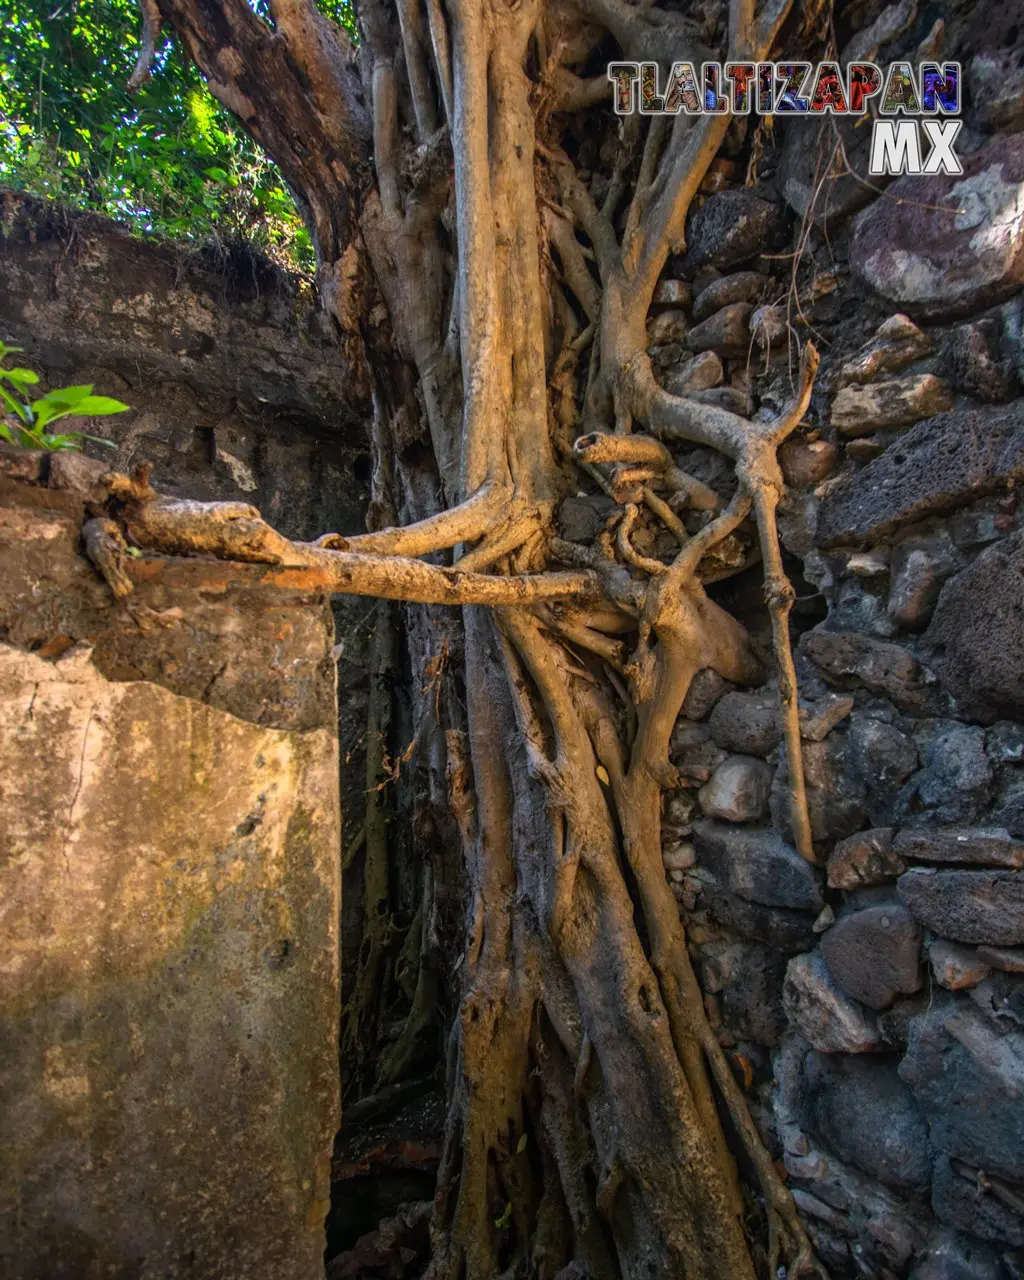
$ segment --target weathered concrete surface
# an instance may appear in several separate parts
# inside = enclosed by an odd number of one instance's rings
[[[0,1186],[0,1274],[7,1280],[204,1277],[210,1280],[307,1280],[321,1275],[331,1147],[339,1115],[337,1058],[339,874],[338,760],[329,615],[310,593],[260,590],[256,575],[231,591],[198,591],[187,582],[202,562],[169,561],[166,572],[117,606],[85,560],[77,561],[67,513],[12,511],[0,538],[0,746]],[[45,547],[51,559],[40,596],[64,602],[47,635],[17,567]],[[222,648],[224,676],[200,686],[187,667],[211,662]],[[111,671],[108,654],[133,646],[134,661]],[[292,694],[265,697],[274,681]],[[21,624],[34,634],[9,643]]]

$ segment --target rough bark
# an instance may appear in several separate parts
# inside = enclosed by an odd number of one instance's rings
[[[808,346],[791,406],[767,425],[664,391],[653,378],[645,326],[656,283],[729,121],[720,115],[623,125],[610,188],[599,206],[574,160],[579,112],[590,110],[608,133],[607,80],[584,72],[609,34],[625,56],[766,58],[790,0],[733,0],[727,49],[706,50],[686,16],[619,0],[398,0],[363,0],[358,87],[346,42],[305,0],[272,0],[273,30],[241,0],[159,0],[161,14],[222,99],[279,163],[306,211],[321,254],[320,285],[344,343],[363,351],[376,405],[373,521],[367,536],[297,545],[277,535],[250,507],[163,502],[140,480],[109,480],[119,524],[140,547],[309,568],[336,590],[404,600],[413,671],[429,674],[431,625],[465,655],[464,670],[443,669],[416,732],[430,758],[431,803],[455,820],[469,895],[459,1005],[449,1044],[449,1112],[432,1228],[432,1277],[554,1276],[573,1263],[593,1277],[685,1275],[693,1280],[753,1278],[758,1250],[716,1108],[722,1100],[757,1172],[770,1267],[784,1248],[792,1276],[822,1274],[705,1015],[682,924],[660,862],[661,791],[677,783],[667,746],[693,674],[707,665],[740,683],[758,676],[742,628],[704,594],[708,555],[753,516],[766,572],[788,743],[800,740],[787,616],[793,593],[782,572],[774,514],[782,484],[775,451],[804,415],[818,361]],[[586,478],[611,493],[622,509],[593,549],[559,541],[554,532],[555,501]],[[675,442],[709,445],[733,460],[740,487],[728,507],[675,464]],[[386,962],[375,921],[386,916],[387,875],[370,885],[367,964],[349,1043],[363,1044],[374,1023],[366,1001]],[[429,966],[417,982],[408,1028],[378,1066],[380,1083],[396,1079],[436,1003]],[[646,519],[662,520],[681,544],[670,561],[639,553],[631,538]],[[799,752],[791,755],[793,826],[801,853],[813,860]],[[121,591],[115,532],[104,527],[95,561]],[[417,609],[460,604],[465,646],[453,623]],[[690,537],[678,512],[705,511],[701,529]]]

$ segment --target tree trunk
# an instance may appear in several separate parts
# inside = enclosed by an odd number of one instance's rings
[[[405,638],[415,679],[423,676],[413,743],[429,778],[420,819],[458,835],[468,900],[458,1009],[449,1042],[449,1111],[433,1221],[431,1276],[455,1280],[514,1275],[744,1280],[788,1252],[791,1276],[822,1274],[707,1019],[661,859],[661,792],[680,783],[669,759],[669,736],[693,675],[704,666],[749,683],[759,672],[741,627],[706,597],[702,584],[715,549],[754,516],[766,567],[787,726],[797,725],[786,617],[792,593],[782,574],[773,512],[782,486],[775,450],[805,413],[818,357],[807,347],[792,404],[773,423],[754,423],[659,387],[646,350],[647,311],[669,252],[682,246],[687,209],[726,132],[727,116],[621,121],[610,112],[606,57],[765,58],[791,0],[732,0],[727,48],[713,50],[687,16],[615,0],[363,0],[359,55],[308,0],[270,0],[271,26],[241,0],[159,0],[160,14],[221,99],[277,161],[305,211],[319,250],[319,285],[358,388],[373,393],[375,468],[370,532],[355,538],[288,544],[247,508],[163,502],[134,480],[121,483],[125,527],[140,545],[306,567],[331,589],[405,600]],[[367,810],[368,918],[346,1047],[364,1055],[380,1018],[372,995],[402,978],[389,954],[388,878],[380,804]],[[407,1030],[375,1066],[380,1085],[398,1080],[440,1014],[433,872],[418,917],[418,969]],[[557,501],[582,486],[611,493],[619,508],[592,548],[560,540],[553,520]],[[735,463],[740,488],[728,506],[676,465],[674,441],[717,448]],[[716,1107],[725,1106],[760,1180],[744,1199]],[[386,718],[383,665],[375,677],[370,788],[380,774]],[[798,752],[792,766],[794,826],[802,853],[812,859]],[[639,530],[665,529],[679,542],[672,558],[641,554],[632,541]],[[388,614],[379,627],[377,657],[383,664],[392,638]],[[581,143],[608,161],[599,185]]]

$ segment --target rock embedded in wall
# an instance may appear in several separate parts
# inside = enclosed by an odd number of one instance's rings
[[[906,863],[893,848],[893,828],[874,828],[859,832],[835,844],[828,858],[827,881],[830,888],[852,890],[893,881],[906,870]]]
[[[778,699],[774,692],[746,692],[734,691],[724,695],[711,711],[708,726],[715,741],[723,749],[761,757],[767,756],[778,744],[780,737]]]
[[[1009,1205],[994,1189],[988,1173],[942,1155],[936,1161],[931,1190],[931,1202],[933,1210],[940,1221],[985,1241],[1018,1248],[1024,1245],[1024,1212],[1013,1204],[1018,1199],[1011,1190]]]
[[[721,357],[739,357],[746,353],[750,338],[748,323],[752,308],[751,304],[739,302],[728,305],[694,326],[686,335],[685,344],[691,352],[712,352]]]
[[[702,811],[709,818],[741,823],[758,821],[767,815],[773,770],[761,760],[747,756],[737,755],[729,757],[717,767],[706,784],[701,788],[698,797]]]
[[[915,993],[922,985],[920,957],[921,931],[909,911],[896,903],[865,908],[842,918],[823,935],[821,950],[830,974],[844,992],[871,1009],[882,1010],[892,1003],[898,995]]]
[[[936,937],[928,946],[928,957],[933,976],[940,986],[951,991],[962,990],[975,986],[986,978],[991,968],[983,961],[978,950],[956,944]]]
[[[998,718],[1024,716],[1024,647],[1021,643],[1021,618],[1024,613],[1024,532],[1015,532],[988,548],[943,587],[924,642],[938,651],[936,670],[963,715],[987,724]]]
[[[781,246],[788,232],[789,218],[784,206],[749,189],[740,187],[711,194],[690,217],[686,230],[687,251],[681,263],[683,273],[688,276],[707,266],[723,269],[745,262],[759,254]]]
[[[839,1155],[886,1186],[926,1191],[931,1177],[932,1155],[927,1121],[911,1090],[899,1077],[892,1055],[857,1055],[810,1053],[804,1061],[804,1104],[808,1127],[824,1144],[836,1146]]]
[[[739,271],[712,281],[706,285],[694,299],[692,311],[694,322],[699,323],[726,307],[738,303],[754,303],[760,298],[769,282],[767,277],[757,271]]]
[[[1024,869],[1024,841],[1012,839],[1006,831],[997,828],[941,827],[930,827],[922,830],[907,829],[900,832],[894,841],[893,852],[907,861],[943,864],[956,864],[1019,870]]]
[[[930,1009],[911,1020],[909,1047],[899,1066],[900,1076],[911,1088],[927,1116],[935,1149],[974,1168],[1019,1183],[1024,1181],[1024,1109],[1020,1105],[1020,1092],[1024,1078],[1024,1036],[1017,1025],[1003,1025],[985,1016],[968,995],[938,995]]]
[[[867,435],[881,428],[889,429],[905,427],[953,408],[953,397],[947,383],[931,374],[916,374],[860,385],[849,385],[839,391],[832,404],[831,423],[843,436],[853,437]]]
[[[856,219],[851,249],[851,266],[858,276],[889,301],[919,317],[942,319],[968,314],[1005,300],[1024,284],[1024,226],[1019,213],[1024,187],[1024,134],[994,138],[964,160],[962,176],[901,177],[889,187],[886,200],[877,201]]]
[[[898,313],[888,317],[878,328],[873,336],[854,357],[847,359],[841,366],[836,380],[838,388],[869,383],[884,375],[896,373],[929,355],[934,347],[932,341],[908,316]]]
[[[815,535],[819,548],[875,543],[904,525],[957,509],[1024,479],[1024,403],[1017,401],[1007,407],[954,410],[911,426],[895,445],[861,469],[845,477],[823,497]]]
[[[937,706],[928,672],[911,652],[901,646],[853,631],[829,631],[817,629],[801,638],[801,649],[829,679],[843,687],[849,684],[862,686],[872,693],[889,698],[902,710],[926,714]]]
[[[900,897],[914,916],[924,927],[945,938],[964,943],[1017,946],[1024,943],[1024,871],[936,870],[932,868],[911,868],[898,881]]]
[[[1001,327],[993,316],[955,328],[947,341],[944,352],[944,362],[951,380],[956,389],[978,400],[989,403],[1001,403],[1011,400],[1020,389],[1013,361],[1005,357],[1001,348]]]
[[[844,993],[832,978],[822,955],[817,952],[796,956],[788,965],[783,993],[785,1011],[791,1023],[815,1049],[825,1053],[862,1053],[882,1050],[883,1040],[873,1016],[853,999]]]
[[[817,912],[823,904],[819,873],[771,829],[757,829],[734,826],[728,823],[702,819],[693,825],[699,863],[713,873],[730,892],[747,901],[765,906]]]

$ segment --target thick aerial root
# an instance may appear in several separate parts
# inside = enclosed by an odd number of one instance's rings
[[[765,596],[772,623],[774,650],[778,667],[779,697],[787,758],[791,821],[795,846],[807,862],[816,863],[807,798],[803,762],[796,675],[789,633],[789,616],[794,598],[793,588],[784,572],[775,515],[776,491],[763,486],[755,492],[754,503],[765,569]]]
[[[506,506],[506,494],[498,485],[485,485],[460,505],[408,526],[384,529],[370,533],[344,538],[337,534],[326,534],[317,540],[318,546],[330,549],[381,555],[421,556],[465,542],[475,541],[489,531],[497,516],[503,513]]]
[[[170,554],[215,556],[219,559],[309,568],[309,582],[331,593],[364,595],[429,604],[486,604],[498,606],[527,606],[546,601],[600,599],[601,587],[597,576],[590,573],[557,572],[515,576],[492,575],[439,567],[406,557],[331,550],[311,544],[291,542],[267,525],[249,504],[160,500],[126,507],[122,517],[129,534],[139,546]]]

